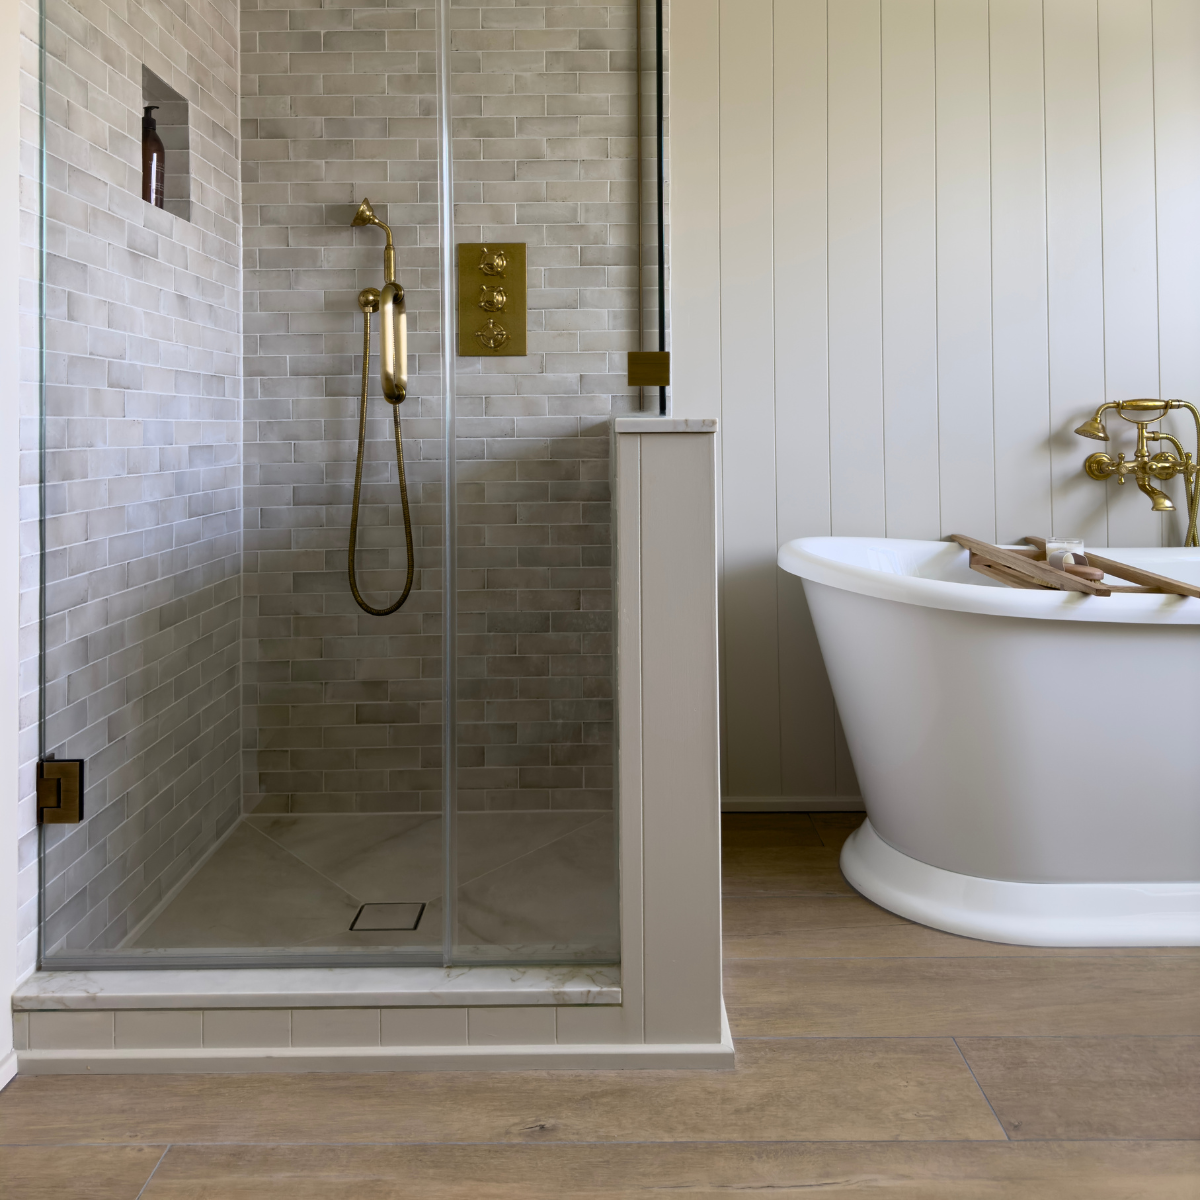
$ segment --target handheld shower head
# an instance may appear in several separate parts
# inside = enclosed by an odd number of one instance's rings
[[[351,223],[352,227],[361,227],[373,225],[380,227],[384,231],[386,238],[384,253],[384,268],[385,282],[395,282],[395,252],[392,234],[390,227],[376,216],[368,198],[364,197]]]

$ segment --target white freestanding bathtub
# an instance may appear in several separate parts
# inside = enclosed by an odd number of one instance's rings
[[[930,926],[992,941],[1051,946],[1200,945],[1200,599],[1141,594],[1100,597],[1006,588],[969,569],[967,551],[948,542],[818,537],[789,542],[779,551],[778,564],[802,580],[864,797],[868,819],[845,844],[841,867],[854,888],[885,908]],[[1200,549],[1107,549],[1105,556],[1200,584]]]

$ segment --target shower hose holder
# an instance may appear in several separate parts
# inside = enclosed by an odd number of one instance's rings
[[[364,198],[351,223],[353,227],[376,226],[383,230],[386,240],[384,251],[384,284],[382,288],[367,287],[361,290],[357,299],[363,318],[363,343],[357,450],[348,551],[348,578],[351,592],[358,607],[372,616],[388,616],[398,611],[408,598],[414,582],[415,565],[410,507],[407,489],[400,412],[400,406],[407,396],[407,323],[404,291],[396,279],[395,250],[391,228],[376,216],[368,199]],[[357,584],[356,559],[365,453],[371,337],[371,319],[373,313],[380,313],[380,382],[383,395],[390,405],[407,553],[407,574],[402,593],[391,606],[376,608],[366,601]]]

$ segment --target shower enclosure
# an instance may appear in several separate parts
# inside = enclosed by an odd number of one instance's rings
[[[640,404],[624,373],[647,295],[656,295],[656,166],[638,162],[635,93],[649,89],[648,120],[657,110],[654,11],[646,11],[643,64],[635,60],[637,6],[478,7],[439,0],[247,0],[190,8],[128,0],[45,0],[26,9],[25,118],[26,435],[24,868],[28,956],[53,969],[173,966],[615,962],[620,960],[614,795],[609,419]],[[398,610],[379,616],[358,605],[346,578],[363,371],[360,291],[385,285],[380,231],[350,223],[366,196],[392,232],[407,315],[407,394],[400,409],[412,534],[413,589]],[[357,534],[357,585],[368,608],[389,608],[404,589],[409,557],[390,407],[381,394],[374,332]],[[491,240],[528,246],[528,355],[455,356],[455,246]],[[166,154],[164,206],[142,200],[142,111],[153,102]],[[82,764],[82,820],[57,822],[51,802],[72,762]]]

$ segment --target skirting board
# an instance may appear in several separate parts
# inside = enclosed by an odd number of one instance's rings
[[[734,1069],[735,1051],[727,1019],[722,1005],[722,1041],[714,1044],[633,1044],[418,1046],[231,1049],[34,1050],[17,1052],[19,1074],[307,1073],[311,1072],[348,1072],[684,1069]]]
[[[18,1056],[16,1050],[11,1050],[0,1063],[0,1091],[4,1088],[18,1072]]]
[[[826,812],[843,811],[858,812],[865,811],[862,797],[824,796],[787,796],[783,795],[761,796],[740,796],[722,795],[721,810],[727,812]]]

